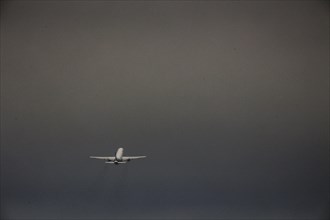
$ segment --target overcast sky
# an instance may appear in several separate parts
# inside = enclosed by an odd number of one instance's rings
[[[189,219],[240,219],[244,218],[279,219],[326,219],[329,214],[329,3],[325,1],[141,1],[137,2],[125,1],[7,1],[1,3],[1,216],[5,219],[94,219],[98,218]],[[118,147],[124,147],[126,155],[147,155],[146,159],[134,161],[122,166],[105,165],[102,161],[88,159],[90,155],[101,156],[113,155]]]

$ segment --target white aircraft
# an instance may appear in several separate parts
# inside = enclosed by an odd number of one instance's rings
[[[126,163],[131,160],[136,159],[144,158],[147,156],[123,156],[124,149],[122,148],[118,148],[114,157],[104,157],[94,156],[90,156],[90,158],[96,159],[100,159],[105,160],[105,163],[109,163],[119,165],[117,164],[122,164]]]

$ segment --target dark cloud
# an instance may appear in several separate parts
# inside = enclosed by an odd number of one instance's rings
[[[329,189],[329,5],[322,1],[255,1],[183,2],[161,1],[157,2],[75,1],[8,1],[1,5],[1,212],[4,218],[42,219],[49,218],[218,218],[299,218],[321,219],[328,217]],[[132,162],[126,166],[106,166],[101,162],[88,159],[88,155],[112,155],[118,146],[124,147],[128,155],[148,155],[146,159]]]

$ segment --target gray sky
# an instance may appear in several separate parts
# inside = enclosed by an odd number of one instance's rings
[[[1,13],[1,214],[3,219],[70,219],[121,218],[214,219],[269,218],[326,219],[329,215],[329,6],[327,1],[181,1],[136,1],[90,1],[8,1],[2,2]],[[127,155],[147,155],[147,159],[131,162],[125,166],[105,166],[102,161],[89,160],[88,155],[113,155],[117,147],[124,147]]]

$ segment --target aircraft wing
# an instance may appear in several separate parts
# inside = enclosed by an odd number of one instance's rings
[[[145,156],[125,156],[121,158],[125,161],[128,160],[138,159],[147,157]]]
[[[113,161],[115,160],[115,157],[102,157],[94,156],[90,156],[90,158],[95,159],[99,159]]]

